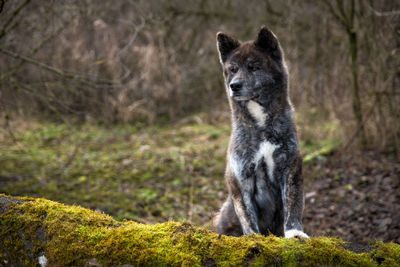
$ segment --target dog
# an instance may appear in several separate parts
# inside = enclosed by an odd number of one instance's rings
[[[220,62],[222,66],[228,100],[231,109],[232,131],[227,156],[227,163],[225,177],[229,194],[214,222],[217,233],[234,236],[248,235],[254,233],[265,235],[271,234],[288,238],[296,237],[309,238],[302,228],[303,194],[302,162],[293,115],[293,108],[289,99],[288,86],[288,73],[280,43],[274,34],[264,26],[260,29],[256,41],[241,42],[226,34],[219,32],[217,36],[217,45]]]

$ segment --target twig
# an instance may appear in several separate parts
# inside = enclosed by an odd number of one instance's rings
[[[7,112],[5,107],[3,107],[3,108],[5,112],[5,128],[7,131],[7,132],[11,138],[14,143],[17,144],[18,144],[18,141],[13,132],[10,125],[10,118],[8,113]]]
[[[186,9],[188,10],[183,9],[179,9],[171,6],[167,9],[174,14],[179,15],[189,15],[207,17],[205,18],[214,17],[219,17],[223,18],[232,19],[238,18],[238,17],[237,13],[234,13],[226,11],[217,11],[209,9],[194,10]]]
[[[20,12],[31,0],[25,0],[20,6],[15,9],[8,20],[7,20],[2,29],[0,32],[0,39],[6,35],[8,26],[9,26]],[[1,9],[3,8],[5,2],[2,0]]]
[[[1,0],[0,5],[0,14],[2,12],[5,4],[6,0]]]
[[[58,29],[52,34],[47,38],[42,41],[39,45],[32,50],[32,52],[31,56],[35,55],[42,47],[52,39],[57,36],[65,29],[65,25],[64,25]],[[4,78],[9,77],[16,73],[27,61],[21,60],[19,60],[21,61],[17,64],[9,68],[11,70],[7,73],[6,73],[0,77],[0,81],[6,79]]]
[[[327,6],[330,12],[335,18],[345,29],[347,28],[347,24],[345,18],[342,17],[339,13],[340,12],[336,12],[335,9],[330,1],[331,0],[326,0],[322,2]]]
[[[79,145],[75,145],[73,152],[70,154],[67,160],[64,164],[62,168],[63,169],[65,170],[66,169],[69,167],[75,158],[80,148],[80,145],[82,145],[85,143],[83,142]],[[86,142],[88,140],[82,140]]]
[[[400,10],[387,11],[383,12],[384,11],[378,11],[376,10],[371,6],[367,4],[367,6],[375,15],[380,17],[387,16],[393,16],[400,15]]]
[[[58,114],[59,114],[59,112],[57,108],[52,105],[52,103],[56,103],[57,104],[65,110],[76,114],[83,114],[83,112],[79,112],[70,108],[61,101],[60,101],[53,97],[50,97],[50,98],[44,95],[38,93],[33,89],[30,88],[26,85],[19,85],[19,88],[23,90],[24,92],[45,102],[48,108],[54,112]]]
[[[373,113],[375,106],[377,102],[377,98],[375,98],[375,100],[373,104],[367,113],[367,116],[365,116],[361,124],[354,133],[348,141],[344,145],[342,151],[341,149],[341,153],[343,153],[347,151],[347,150],[354,141],[355,139],[359,134],[361,130],[362,126],[366,125],[365,124],[370,118]]]
[[[97,78],[92,79],[92,78],[80,75],[51,66],[36,60],[32,58],[20,55],[6,49],[2,48],[0,48],[0,53],[2,53],[11,57],[25,61],[32,64],[40,67],[51,72],[52,72],[69,79],[79,79],[83,81],[88,82],[103,83],[109,85],[119,85],[120,83],[112,81],[113,80],[95,79]]]
[[[139,25],[135,27],[135,31],[130,39],[126,45],[119,51],[117,55],[120,56],[126,52],[127,50],[132,44],[135,40],[140,31],[144,28],[145,24],[145,20],[142,16],[140,25]]]

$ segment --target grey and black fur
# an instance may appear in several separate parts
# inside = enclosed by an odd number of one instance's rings
[[[215,225],[218,233],[236,236],[258,233],[265,235],[271,233],[278,236],[293,237],[308,237],[302,230],[303,190],[302,161],[297,138],[296,128],[293,116],[293,112],[288,93],[288,74],[280,44],[274,34],[265,27],[262,27],[256,40],[242,43],[223,33],[217,33],[217,45],[223,70],[228,98],[232,113],[232,132],[228,151],[226,172],[225,176],[229,192],[229,196],[215,219]]]

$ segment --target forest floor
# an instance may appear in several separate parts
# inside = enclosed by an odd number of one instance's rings
[[[365,244],[371,239],[375,239],[388,242],[389,241],[400,243],[400,163],[387,155],[371,152],[354,152],[344,155],[339,151],[327,157],[325,161],[316,161],[309,165],[304,166],[305,186],[305,210],[303,222],[306,231],[312,235],[317,236],[321,235],[338,236],[348,241]]]
[[[0,131],[0,193],[21,196],[41,197],[67,204],[74,204],[104,212],[119,220],[127,219],[150,223],[164,222],[169,220],[186,221],[210,228],[212,219],[227,196],[227,192],[223,176],[230,129],[229,123],[212,125],[194,121],[187,122],[163,127],[158,126],[146,127],[128,125],[104,126],[87,124],[72,125],[43,122],[13,123],[11,130],[4,128]],[[306,232],[313,236],[327,235],[340,237],[345,240],[364,244],[373,239],[400,243],[400,163],[390,155],[373,152],[362,153],[355,151],[344,153],[337,148],[338,140],[328,140],[300,142],[304,158],[305,196],[304,227]]]

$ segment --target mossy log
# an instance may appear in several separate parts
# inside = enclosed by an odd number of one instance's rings
[[[119,222],[107,215],[77,206],[69,206],[43,199],[12,197],[0,194],[0,266],[149,266],[241,266],[245,265],[312,266],[340,265],[351,266],[373,266],[377,265],[398,266],[400,261],[400,245],[392,243],[373,242],[365,252],[359,253],[349,250],[344,242],[338,238],[322,237],[306,239],[288,239],[269,236],[254,235],[237,237],[219,235],[209,230],[194,226],[188,223],[170,222],[152,225],[128,221]]]

